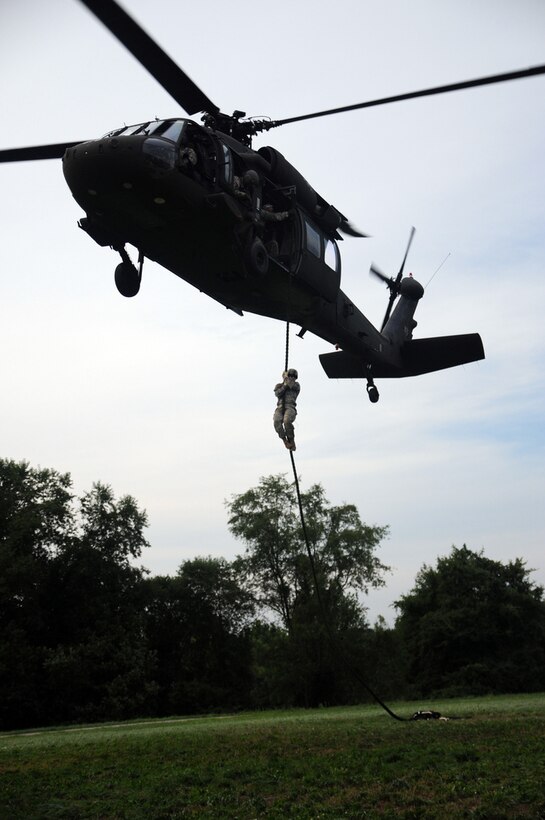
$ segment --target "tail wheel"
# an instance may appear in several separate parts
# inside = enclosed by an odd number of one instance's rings
[[[379,400],[379,392],[377,388],[374,384],[369,384],[371,385],[367,385],[367,391],[369,399],[372,403],[377,403]]]

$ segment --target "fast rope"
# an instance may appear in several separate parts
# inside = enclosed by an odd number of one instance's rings
[[[373,691],[362,677],[358,669],[353,665],[340,645],[337,637],[333,632],[322,597],[314,560],[306,526],[298,478],[293,451],[289,449],[289,454],[293,472],[303,536],[311,569],[313,581],[323,623],[332,648],[334,652],[356,680],[391,717],[399,721],[405,721],[411,719],[399,716],[384,703],[377,694]],[[288,371],[289,353],[289,320],[286,325],[285,366],[284,370]]]
[[[285,356],[285,365],[284,370],[287,371],[289,362],[289,336],[290,324],[288,320],[286,323],[286,333]]]

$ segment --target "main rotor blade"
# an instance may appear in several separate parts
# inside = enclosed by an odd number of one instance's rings
[[[0,162],[10,162],[36,160],[56,159],[62,158],[67,148],[80,144],[82,140],[78,142],[71,142],[30,147],[0,150]]]
[[[134,56],[190,116],[197,112],[218,113],[219,109],[189,77],[127,13],[113,0],[80,0]]]
[[[361,232],[345,218],[343,218],[339,226],[339,230],[343,233],[350,236],[358,238],[368,238],[370,235]]]
[[[521,70],[483,77],[465,81],[382,98],[360,103],[280,120],[276,120],[269,124],[270,128],[304,120],[360,109],[372,107],[415,98],[436,95],[476,87],[509,81],[538,75],[545,74],[545,65],[540,65]]]

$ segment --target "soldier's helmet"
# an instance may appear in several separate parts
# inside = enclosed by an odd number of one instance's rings
[[[292,368],[290,368],[287,372],[288,377],[294,378],[297,379],[298,377],[298,372],[296,369]]]

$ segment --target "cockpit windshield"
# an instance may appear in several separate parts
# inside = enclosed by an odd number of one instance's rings
[[[158,120],[122,127],[106,133],[103,138],[111,138],[121,136],[141,135],[146,136],[153,135],[170,140],[178,143],[187,120],[177,119],[175,120]]]

